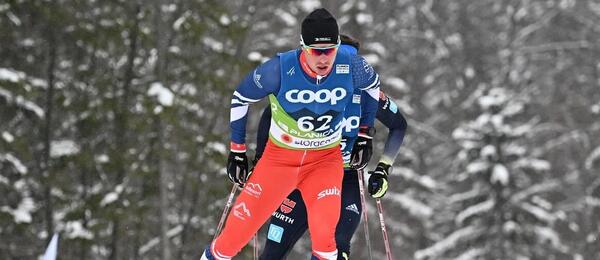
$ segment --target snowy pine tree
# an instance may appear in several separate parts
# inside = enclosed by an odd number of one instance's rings
[[[45,118],[45,113],[42,105],[38,105],[38,97],[45,91],[46,81],[30,76],[23,72],[10,68],[0,68],[0,195],[0,223],[4,226],[0,230],[0,236],[2,240],[0,247],[0,252],[8,252],[2,255],[23,256],[33,254],[32,249],[19,252],[10,250],[16,246],[37,240],[35,232],[40,227],[35,219],[36,215],[40,211],[41,203],[35,199],[36,192],[35,188],[40,184],[35,182],[37,174],[36,169],[38,165],[32,158],[32,154],[40,144],[39,140],[31,140],[31,136],[35,136],[35,128],[39,127]]]
[[[556,223],[565,217],[565,213],[554,209],[553,204],[545,195],[558,187],[560,181],[548,177],[547,172],[551,170],[551,164],[547,161],[531,156],[531,150],[527,145],[527,138],[536,121],[522,121],[527,118],[520,117],[529,99],[504,88],[491,88],[478,98],[478,104],[482,113],[474,120],[462,125],[454,131],[453,137],[462,147],[455,157],[461,171],[456,179],[450,180],[445,209],[447,213],[440,216],[438,224],[444,232],[434,244],[415,253],[416,259],[437,259],[441,258],[460,259],[536,259],[543,257],[559,257],[570,251],[554,228]]]

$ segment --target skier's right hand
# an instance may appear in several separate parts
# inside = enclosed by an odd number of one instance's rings
[[[243,186],[246,181],[248,177],[248,162],[247,157],[245,151],[245,145],[237,145],[238,147],[243,146],[244,148],[243,150],[239,149],[233,149],[235,144],[232,144],[232,148],[229,154],[227,165],[227,173],[229,178],[232,182]]]

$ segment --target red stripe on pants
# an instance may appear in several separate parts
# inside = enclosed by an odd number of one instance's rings
[[[339,218],[341,203],[340,198],[343,173],[343,165],[340,148],[336,147],[322,150],[292,150],[279,147],[269,140],[262,157],[240,195],[237,197],[229,214],[223,231],[213,242],[214,250],[224,255],[234,256],[247,244],[256,232],[272,214],[291,191],[298,188],[301,192],[307,208],[309,230],[311,238],[313,251],[331,252],[336,250],[335,237],[335,229]]]

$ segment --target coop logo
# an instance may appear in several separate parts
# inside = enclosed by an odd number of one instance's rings
[[[353,132],[351,131],[359,127],[360,119],[358,116],[352,116],[350,117],[344,118],[342,121],[342,125],[340,125],[344,128],[343,131],[347,133]]]
[[[340,189],[334,186],[333,188],[328,188],[318,193],[317,199],[321,199],[327,196],[340,196]]]
[[[234,215],[240,219],[245,221],[246,217],[251,217],[251,213],[250,212],[247,208],[244,202],[242,202],[234,207]]]
[[[296,103],[302,103],[306,104],[315,102],[320,103],[330,103],[331,105],[335,105],[347,95],[345,88],[336,88],[332,90],[326,89],[317,90],[319,91],[315,92],[308,90],[300,90],[296,89],[290,90],[285,93],[285,97],[289,102]]]
[[[262,188],[260,185],[260,184],[251,183],[247,183],[244,190],[246,193],[257,198],[259,198],[262,192]]]

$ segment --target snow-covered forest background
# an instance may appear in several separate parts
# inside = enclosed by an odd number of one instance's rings
[[[317,6],[327,7],[338,19],[342,31],[361,40],[361,54],[376,68],[382,79],[382,89],[397,101],[410,126],[391,178],[390,189],[383,200],[392,249],[395,259],[600,259],[600,3],[596,0],[449,0],[249,1],[179,0],[45,1],[11,0],[0,2],[0,259],[38,259],[54,232],[60,233],[59,259],[197,259],[213,234],[231,186],[224,172],[229,140],[229,102],[235,86],[254,67],[278,52],[298,47],[300,20]],[[368,197],[372,243],[376,260],[385,256],[374,201]],[[352,258],[365,260],[367,253],[361,225],[355,236]],[[253,148],[258,114],[267,103],[262,102],[251,107],[248,141]],[[289,259],[308,259],[310,244],[306,238],[298,244]],[[380,124],[370,168],[374,167],[387,133]],[[251,246],[247,246],[238,259],[251,259]]]

